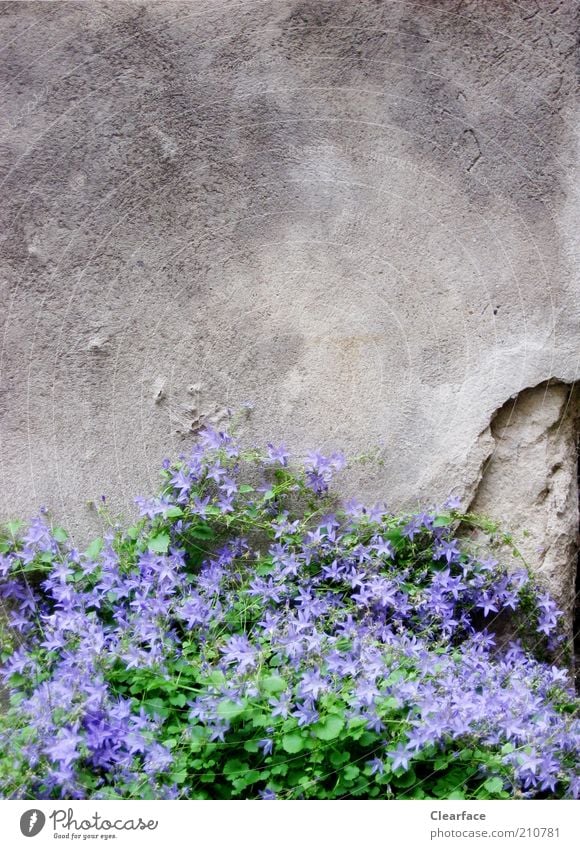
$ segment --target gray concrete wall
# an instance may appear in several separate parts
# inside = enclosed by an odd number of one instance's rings
[[[497,442],[488,425],[510,397],[553,377],[571,384],[578,376],[578,216],[577,3],[492,0],[416,3],[384,0],[200,2],[1,3],[0,7],[2,235],[0,289],[2,332],[0,367],[0,514],[26,516],[45,503],[84,540],[96,522],[84,502],[106,492],[115,510],[130,511],[134,496],[155,489],[160,458],[178,453],[192,440],[192,428],[248,401],[256,406],[243,428],[248,439],[284,439],[296,452],[311,447],[344,448],[350,455],[379,446],[385,466],[350,472],[348,487],[370,497],[383,496],[394,506],[441,498],[453,491],[469,504]],[[525,504],[517,522],[527,522]]]

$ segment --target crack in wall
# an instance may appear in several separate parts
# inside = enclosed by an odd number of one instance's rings
[[[469,511],[487,516],[499,523],[503,530],[513,535],[514,541],[530,567],[551,592],[564,612],[570,646],[573,640],[578,562],[578,440],[579,394],[573,385],[551,379],[519,392],[499,408],[479,438],[491,446],[471,487]]]
[[[580,693],[580,432],[577,441],[577,484],[579,496],[578,506],[579,520],[576,541],[577,552],[576,563],[576,572],[574,592],[574,609],[572,626],[573,632],[573,644],[576,675],[576,687]]]

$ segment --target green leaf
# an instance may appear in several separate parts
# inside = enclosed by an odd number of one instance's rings
[[[240,705],[230,700],[226,700],[219,703],[217,709],[218,715],[224,719],[231,720],[237,717],[245,711],[245,704]]]
[[[415,772],[413,767],[406,772],[401,775],[393,775],[392,779],[390,779],[393,784],[398,787],[405,788],[411,787],[417,781]]]
[[[91,561],[97,558],[103,546],[103,542],[102,538],[97,538],[93,540],[86,550],[86,555]]]
[[[277,693],[287,689],[287,681],[280,676],[272,675],[261,679],[262,686],[267,693]]]
[[[170,518],[178,518],[183,516],[183,509],[176,505],[174,505],[164,510],[165,517]]]
[[[247,493],[254,492],[254,488],[248,484],[244,484],[239,487],[239,492],[243,494]]]
[[[241,791],[252,784],[267,777],[268,773],[264,773],[258,770],[246,769],[238,778],[232,781],[233,786],[237,792]]]
[[[503,782],[501,778],[496,776],[488,779],[484,784],[485,789],[492,794],[496,794],[502,791],[503,787]]]
[[[233,758],[228,760],[225,764],[223,770],[223,774],[229,776],[237,776],[241,775],[249,769],[249,765],[243,762],[238,759]]]
[[[391,696],[384,699],[380,702],[380,707],[382,711],[390,711],[397,710],[400,706],[400,700],[393,696]]]
[[[52,531],[52,535],[54,539],[58,542],[63,543],[67,541],[68,535],[65,529],[61,527],[55,527]]]
[[[349,752],[344,751],[334,750],[330,756],[330,761],[333,766],[338,769],[346,764],[350,760],[350,756]]]
[[[7,522],[5,526],[12,537],[16,537],[18,533],[24,526],[25,522],[21,520],[13,520],[8,522]]]
[[[187,701],[186,695],[182,693],[178,693],[178,694],[170,698],[170,704],[180,707],[184,707]]]
[[[272,775],[276,775],[285,776],[288,772],[289,767],[287,762],[282,762],[272,766],[270,771]]]
[[[390,673],[385,682],[388,685],[396,683],[405,677],[405,673],[402,669],[397,669]]]
[[[360,768],[354,764],[350,764],[343,769],[342,775],[346,781],[352,781],[358,776],[360,772]]]
[[[327,741],[334,739],[339,736],[340,733],[344,727],[344,721],[340,716],[330,715],[314,725],[313,730],[316,737],[322,740]]]
[[[261,707],[255,707],[248,710],[248,718],[251,722],[251,725],[255,728],[266,728],[272,724],[272,718],[269,711],[264,712]]]
[[[165,532],[162,532],[149,539],[148,547],[150,551],[161,554],[167,553],[170,541],[169,533]]]
[[[204,744],[204,733],[203,729],[199,726],[195,726],[190,729],[189,733],[190,737],[189,744],[189,748],[191,752],[199,752],[203,748]]]
[[[274,498],[276,494],[275,494],[274,490],[269,490],[263,494],[263,500],[270,500]]]
[[[210,539],[214,537],[214,533],[211,527],[207,524],[200,524],[188,529],[187,534],[195,538]]]
[[[304,747],[305,741],[302,735],[298,733],[291,733],[283,736],[282,741],[282,746],[285,751],[290,754],[294,754],[300,752]]]
[[[143,702],[143,705],[148,712],[152,715],[156,714],[165,719],[168,715],[168,710],[164,702],[161,698],[156,697],[147,700]]]
[[[452,517],[448,514],[442,514],[437,516],[433,522],[433,527],[443,527],[448,525],[452,521]]]
[[[377,735],[373,732],[363,730],[363,733],[359,737],[359,741],[361,745],[365,747],[370,746],[376,743],[377,739]]]

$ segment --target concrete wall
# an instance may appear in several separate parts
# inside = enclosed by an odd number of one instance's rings
[[[493,516],[504,530],[513,533],[518,556],[512,558],[509,546],[503,546],[501,559],[521,566],[521,557],[540,574],[555,596],[566,617],[569,638],[573,637],[574,615],[580,616],[575,596],[578,554],[578,461],[577,456],[579,405],[578,391],[560,383],[550,381],[525,390],[505,404],[494,416],[487,434],[493,445],[469,509],[484,516]],[[474,534],[481,544],[489,544],[484,535]]]
[[[114,508],[130,512],[133,496],[155,489],[160,458],[179,453],[192,439],[192,428],[248,401],[256,406],[243,428],[248,438],[284,440],[297,451],[310,447],[342,448],[352,455],[379,445],[385,466],[352,472],[347,485],[370,497],[384,495],[392,506],[445,497],[451,490],[470,503],[497,444],[489,423],[509,398],[554,377],[571,385],[578,373],[578,130],[575,2],[482,0],[417,3],[382,0],[248,0],[183,2],[2,3],[0,21],[2,186],[0,416],[1,515],[28,515],[43,502],[84,540],[96,521],[84,502],[106,492]],[[519,504],[517,522],[527,524],[526,506]]]

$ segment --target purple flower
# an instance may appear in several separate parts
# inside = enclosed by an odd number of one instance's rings
[[[340,452],[335,453],[328,457],[323,455],[318,451],[308,453],[305,465],[307,482],[308,486],[317,494],[322,494],[326,492],[334,474],[336,472],[343,468],[345,464],[344,456]]]
[[[0,554],[0,577],[5,577],[13,566],[13,559],[5,554]]]
[[[153,743],[145,750],[144,765],[144,769],[147,774],[157,774],[166,771],[172,763],[173,759],[170,751],[163,746],[157,743]]]
[[[336,715],[346,745],[373,784],[392,770],[399,775],[421,760],[421,785],[428,795],[441,776],[440,755],[453,761],[467,747],[489,754],[489,763],[500,763],[505,787],[524,797],[578,795],[580,784],[574,773],[579,728],[569,675],[556,665],[563,638],[557,605],[524,570],[510,574],[492,558],[479,560],[469,553],[470,542],[453,539],[434,511],[399,518],[379,505],[370,510],[358,501],[331,513],[325,493],[344,460],[339,455],[312,453],[294,483],[285,448],[270,445],[267,458],[254,449],[242,452],[228,434],[206,429],[191,451],[163,474],[164,495],[140,504],[141,518],[127,535],[117,526],[83,555],[71,548],[62,530],[51,531],[42,515],[21,536],[3,537],[0,559],[0,598],[13,628],[4,643],[2,677],[12,697],[0,724],[4,766],[0,773],[0,796],[11,798],[124,798],[138,791],[149,798],[189,798],[216,792],[222,797],[258,795],[255,783],[244,788],[243,775],[273,767],[272,782],[280,796],[312,798],[322,785],[295,777],[328,754],[323,728],[332,734]],[[537,616],[516,618],[519,640],[505,645],[480,624],[519,606],[535,598]],[[297,732],[304,745],[285,773],[286,748],[291,749]],[[325,794],[341,793],[343,784],[324,781]],[[170,540],[160,551],[150,550],[153,538]],[[270,786],[259,791],[261,798],[276,798]],[[276,486],[276,498],[255,496]],[[487,775],[473,776],[473,788]]]
[[[322,693],[328,689],[328,682],[320,675],[320,671],[316,669],[310,672],[306,672],[302,675],[299,686],[299,692],[300,696],[315,699]]]
[[[404,744],[399,743],[396,749],[388,752],[387,753],[392,762],[391,763],[391,769],[394,771],[401,769],[405,771],[409,769],[409,762],[412,756]]]
[[[236,482],[230,477],[226,477],[220,485],[220,490],[225,493],[228,498],[238,492],[238,487]]]
[[[170,478],[170,484],[177,490],[178,496],[178,501],[185,501],[190,491],[192,482],[190,477],[182,467]]]
[[[263,754],[266,756],[271,754],[273,750],[273,740],[270,738],[265,738],[258,741],[258,745]]]
[[[237,664],[240,672],[244,672],[256,666],[257,652],[255,648],[245,636],[231,636],[222,651],[224,661],[228,664]]]
[[[307,700],[303,704],[299,705],[295,711],[293,711],[292,716],[296,717],[299,726],[311,725],[318,721],[319,715],[312,702]]]
[[[268,462],[275,464],[279,464],[284,467],[288,465],[289,454],[286,447],[282,444],[276,448],[272,443],[268,443]]]
[[[259,795],[262,800],[276,800],[277,797],[275,792],[268,788],[259,791]]]
[[[205,518],[207,514],[207,509],[210,502],[210,495],[203,498],[195,497],[194,502],[191,511],[203,518]]]
[[[207,478],[214,481],[219,484],[221,483],[222,479],[226,477],[227,473],[218,460],[208,469],[207,474]]]
[[[366,762],[366,765],[370,767],[370,774],[373,775],[380,774],[378,775],[383,775],[385,767],[384,761],[377,757],[373,758],[373,759]]]
[[[485,617],[487,617],[490,612],[498,612],[498,601],[496,597],[489,591],[485,591],[481,596],[477,603],[477,607],[482,608]]]
[[[423,525],[419,517],[414,517],[403,527],[403,534],[411,540],[414,540],[414,538],[422,529]]]
[[[434,551],[434,556],[438,559],[445,558],[448,564],[450,564],[458,561],[459,559],[460,552],[457,540],[454,539],[449,541],[443,541],[438,545],[436,547]]]
[[[271,715],[273,717],[278,717],[287,718],[289,714],[291,705],[289,694],[283,694],[277,699],[273,698],[269,700],[269,704],[272,708]]]
[[[46,745],[45,750],[46,754],[54,761],[58,762],[61,766],[68,767],[81,756],[77,748],[83,741],[83,739],[74,728],[63,728],[58,733],[54,741]]]
[[[231,513],[234,511],[233,496],[225,496],[225,495],[216,501],[217,506],[222,514]]]
[[[374,542],[372,546],[376,552],[380,556],[384,555],[387,557],[392,559],[394,556],[394,550],[392,545],[390,541],[386,541],[381,537],[376,537]]]

